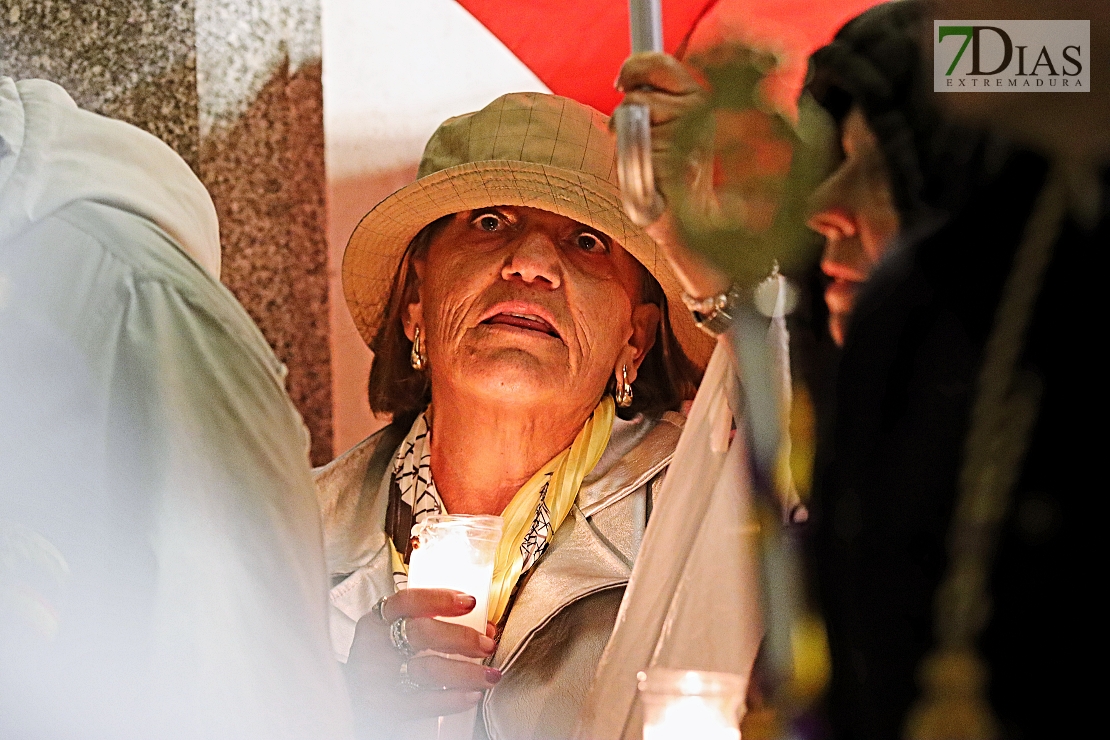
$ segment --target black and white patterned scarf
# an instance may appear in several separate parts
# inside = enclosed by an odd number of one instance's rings
[[[412,550],[412,528],[430,515],[448,513],[435,485],[430,468],[430,429],[423,412],[416,420],[400,446],[394,459],[392,483],[386,518],[386,533],[390,539],[396,554],[393,560],[393,579],[397,590],[406,588],[408,580],[407,569]],[[528,571],[546,550],[551,533],[550,513],[545,502],[547,487],[545,482],[532,525],[521,546],[521,553],[524,557],[522,573]]]

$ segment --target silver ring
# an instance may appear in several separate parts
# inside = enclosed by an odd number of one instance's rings
[[[410,691],[420,690],[421,686],[417,682],[413,680],[409,674],[409,669],[408,662],[406,661],[401,663],[399,670],[399,683],[403,690]]]
[[[384,615],[383,610],[385,603],[389,597],[388,595],[381,598],[372,606],[370,611],[378,617],[383,622],[388,621]]]
[[[407,636],[406,627],[406,617],[401,617],[390,624],[390,638],[393,645],[404,657],[406,660],[415,656],[417,652],[410,644]]]

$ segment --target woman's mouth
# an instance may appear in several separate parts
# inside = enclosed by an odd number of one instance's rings
[[[488,308],[480,319],[479,324],[494,326],[507,327],[514,331],[518,330],[562,340],[562,335],[556,327],[556,320],[552,312],[545,307],[532,301],[511,300],[496,303]]]
[[[506,325],[545,334],[552,337],[559,338],[559,334],[549,322],[537,315],[524,313],[506,312],[500,312],[481,322],[488,325]]]

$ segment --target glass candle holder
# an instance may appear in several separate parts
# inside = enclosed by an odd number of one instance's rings
[[[640,694],[644,710],[643,740],[685,740],[692,737],[701,740],[740,740],[738,711],[743,698],[744,683],[741,677],[735,674],[659,668],[652,668],[638,674]]]
[[[456,590],[473,596],[477,603],[472,611],[460,617],[439,617],[443,621],[451,622],[470,627],[483,634],[486,628],[488,604],[496,551],[501,538],[503,519],[499,516],[473,515],[431,515],[413,528],[413,535],[416,539],[409,563],[408,588],[439,588]]]
[[[416,541],[409,560],[408,588],[439,588],[456,590],[473,596],[476,601],[474,609],[460,617],[436,617],[442,621],[461,624],[485,635],[490,591],[497,548],[502,535],[503,519],[499,516],[473,515],[431,515],[412,529]],[[476,722],[476,708],[456,714],[437,718],[435,734],[436,740],[471,740]],[[482,661],[455,655],[445,657],[477,663]]]

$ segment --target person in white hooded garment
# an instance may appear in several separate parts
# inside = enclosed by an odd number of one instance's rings
[[[220,248],[215,209],[197,177],[167,145],[133,126],[80,110],[61,88],[47,81],[0,78],[0,736],[27,738],[349,738],[350,710],[327,640],[325,569],[304,424],[284,391],[284,369],[242,307],[219,282]]]

